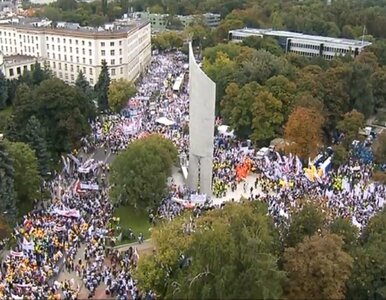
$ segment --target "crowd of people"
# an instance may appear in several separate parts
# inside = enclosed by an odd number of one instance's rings
[[[0,299],[75,299],[83,285],[88,291],[88,298],[94,297],[97,287],[104,283],[106,297],[121,299],[140,299],[140,293],[131,274],[131,268],[137,264],[138,256],[134,248],[122,253],[108,248],[109,225],[114,208],[108,197],[108,187],[104,179],[108,173],[108,165],[99,162],[94,168],[87,167],[87,171],[78,171],[83,163],[79,155],[74,158],[74,164],[62,174],[54,177],[52,181],[46,183],[46,188],[51,192],[52,200],[49,205],[35,207],[13,231],[17,244],[2,262],[0,274]],[[374,213],[383,207],[386,194],[385,186],[371,182],[372,167],[354,158],[334,171],[329,171],[316,181],[307,178],[299,159],[291,155],[287,157],[274,152],[264,157],[257,157],[256,152],[232,136],[218,133],[215,137],[213,180],[213,196],[225,197],[229,191],[235,191],[241,183],[250,200],[267,201],[271,213],[277,222],[284,223],[290,219],[291,212],[300,204],[296,200],[306,195],[317,201],[324,200],[334,216],[349,218],[358,227],[364,226]],[[188,156],[188,119],[189,103],[188,88],[185,84],[175,91],[172,80],[186,73],[186,56],[180,52],[156,55],[147,72],[142,79],[135,97],[129,101],[122,114],[101,116],[92,123],[92,136],[84,140],[84,152],[97,148],[104,148],[107,153],[114,154],[125,149],[130,142],[152,133],[158,133],[173,141],[181,154]],[[149,213],[150,221],[154,224],[156,218],[171,220],[182,213],[187,206],[174,199],[189,199],[196,193],[171,181],[169,198],[163,199],[158,209]],[[237,170],[247,163],[250,171],[256,173],[256,184],[250,187],[244,182]],[[59,272],[75,272],[81,283],[74,279],[62,282],[55,281]],[[197,206],[192,206],[195,216],[199,216],[203,210],[215,208],[204,200]],[[191,232],[195,227],[188,224],[184,230]],[[82,259],[76,259],[82,247],[84,251]],[[168,124],[161,122],[161,118],[169,120]]]

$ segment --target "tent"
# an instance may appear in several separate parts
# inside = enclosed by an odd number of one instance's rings
[[[165,117],[160,117],[162,118],[158,118],[156,121],[156,123],[161,124],[166,126],[170,126],[175,124],[175,122]]]
[[[234,137],[234,131],[230,129],[228,125],[221,125],[217,127],[219,133],[225,136]]]

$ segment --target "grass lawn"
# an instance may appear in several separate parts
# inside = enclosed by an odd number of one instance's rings
[[[148,214],[144,211],[136,211],[131,207],[122,206],[117,208],[114,214],[114,217],[120,217],[120,225],[122,229],[126,229],[131,228],[136,236],[140,233],[144,234],[144,239],[150,238],[150,232],[149,230],[151,226],[148,221]],[[126,240],[122,242],[127,242]]]

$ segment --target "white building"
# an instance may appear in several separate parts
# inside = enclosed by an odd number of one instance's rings
[[[128,80],[134,80],[147,66],[151,59],[151,33],[150,24],[146,22],[133,22],[123,25],[107,24],[102,28],[80,27],[79,24],[60,22],[53,26],[52,21],[15,18],[4,22],[0,22],[0,50],[6,56],[18,55],[34,57],[45,62],[57,77],[69,83],[74,83],[80,70],[81,70],[92,85],[96,83],[100,72],[102,59],[107,62],[112,79],[124,78]]]
[[[16,55],[4,56],[0,51],[0,70],[4,75],[8,79],[16,79],[23,74],[23,72],[27,70],[30,71],[32,70],[36,62],[42,64],[43,60],[32,56],[22,55]]]
[[[371,45],[371,42],[348,39],[318,36],[286,31],[278,31],[270,29],[261,29],[243,28],[245,29],[229,30],[229,40],[236,42],[242,42],[245,38],[250,36],[265,37],[272,37],[276,39],[281,47],[287,52],[291,52],[308,57],[320,56],[329,60],[336,56],[349,54],[354,57],[364,50],[364,48]]]

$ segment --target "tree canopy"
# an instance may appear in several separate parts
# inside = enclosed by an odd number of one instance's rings
[[[167,179],[171,173],[171,169],[177,158],[177,150],[172,142],[158,135],[152,135],[135,141],[130,144],[125,151],[119,153],[112,163],[110,174],[110,182],[112,186],[110,191],[111,199],[116,203],[129,205],[139,209],[143,209],[149,207],[155,207],[162,199],[166,195]]]
[[[216,210],[208,212],[198,219],[193,221],[193,232],[189,231],[189,216],[184,216],[172,223],[164,224],[152,234],[157,249],[154,256],[146,257],[140,261],[137,273],[140,287],[156,287],[156,293],[161,296],[170,299],[279,299],[282,294],[281,285],[285,276],[284,272],[280,271],[277,264],[277,253],[278,235],[270,219],[267,215],[267,207],[259,203],[251,203],[246,205],[236,204],[228,204],[221,210]]]
[[[352,257],[343,250],[343,241],[339,236],[332,234],[319,235],[317,234],[306,238],[294,248],[286,248],[284,255],[284,269],[288,274],[288,281],[285,290],[285,294],[286,298],[291,299],[323,298],[324,299],[344,299],[346,290],[345,285],[350,276],[353,262]]]
[[[303,158],[307,159],[311,157],[315,157],[323,143],[322,139],[323,135],[322,127],[325,119],[317,112],[313,110],[301,107],[297,107],[289,116],[284,132],[284,136],[287,143],[288,143],[287,150]]]
[[[121,78],[122,79],[114,80],[112,81],[109,87],[108,96],[109,106],[113,111],[118,112],[128,104],[128,100],[135,95],[136,91],[136,87],[133,83]]]
[[[108,98],[108,94],[110,83],[110,75],[108,69],[106,60],[102,60],[102,64],[101,71],[99,75],[98,80],[94,88],[97,99],[98,105],[98,107],[100,111],[104,111],[108,110],[109,106]]]
[[[16,197],[18,204],[22,203],[28,205],[32,204],[32,201],[37,198],[41,182],[41,178],[39,174],[37,157],[35,155],[35,151],[30,148],[27,144],[20,142],[8,142],[5,144],[8,152],[13,162],[12,164],[14,169],[14,188],[16,193]]]

